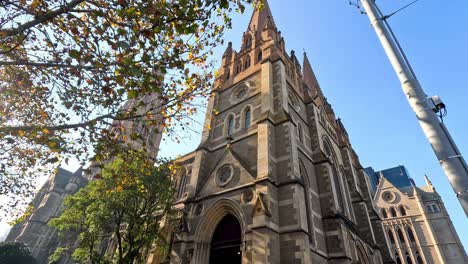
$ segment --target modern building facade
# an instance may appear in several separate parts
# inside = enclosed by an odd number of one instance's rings
[[[381,176],[378,183],[374,199],[375,203],[382,217],[387,241],[392,257],[397,264],[463,264],[468,263],[468,258],[440,196],[426,176],[426,186],[416,187],[413,181],[408,180],[407,174],[401,174],[398,180],[398,174],[390,174],[388,180],[385,173],[376,173]],[[400,183],[398,188],[394,183]],[[404,181],[407,185],[401,185]]]
[[[248,27],[242,38],[242,46],[237,53],[230,42],[224,54],[218,77],[213,88],[214,95],[209,101],[201,143],[197,150],[177,159],[182,167],[178,174],[178,195],[176,205],[180,210],[182,217],[180,226],[173,236],[169,263],[279,263],[380,263],[390,261],[380,219],[373,206],[365,172],[349,141],[347,132],[323,94],[306,55],[301,66],[293,50],[287,55],[284,40],[274,21],[269,6],[267,2],[263,9],[254,11]],[[160,263],[157,252],[149,255],[148,263]]]
[[[48,226],[48,222],[59,215],[61,209],[65,198],[74,193],[87,184],[87,179],[83,177],[83,170],[80,168],[74,172],[71,172],[59,167],[56,173],[49,178],[32,201],[33,211],[25,220],[15,225],[10,231],[5,241],[17,241],[25,243],[30,249],[32,254],[36,259],[38,264],[48,264],[48,258],[55,250],[59,245],[64,246],[68,244],[74,245],[75,240],[70,241],[60,238],[56,229],[52,227]]]

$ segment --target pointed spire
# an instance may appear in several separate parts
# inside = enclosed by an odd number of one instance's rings
[[[223,55],[223,58],[226,58],[230,60],[232,55],[233,50],[232,47],[232,42],[230,42],[229,41],[228,46],[225,51]]]
[[[260,38],[261,34],[262,31],[266,28],[270,29],[272,28],[276,29],[276,26],[267,0],[263,0],[263,7],[257,7],[254,11],[250,20],[249,26],[248,27],[248,31],[253,32],[255,32],[256,36],[256,38]]]
[[[310,63],[308,58],[306,52],[304,52],[303,67],[303,77],[305,84],[309,87],[307,88],[311,89],[314,97],[320,93],[321,93],[320,87],[317,80]]]
[[[424,175],[424,176],[426,183],[426,184],[429,188],[434,189],[434,187],[432,183],[429,179],[427,175]]]
[[[300,64],[295,54],[295,52],[296,51],[292,50],[290,52],[290,57],[292,61],[293,62],[295,67],[296,67],[300,72],[301,68]]]

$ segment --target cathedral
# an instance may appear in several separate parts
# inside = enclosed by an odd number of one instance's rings
[[[141,253],[147,257],[147,264],[169,263],[174,264],[311,264],[370,264],[393,263],[401,264],[468,263],[466,254],[440,198],[428,179],[425,187],[416,187],[403,165],[377,173],[371,168],[363,168],[340,119],[336,117],[319,84],[306,54],[301,65],[294,51],[287,53],[285,42],[274,20],[267,1],[263,8],[254,11],[238,51],[229,43],[222,57],[222,62],[208,103],[201,141],[196,150],[177,159],[175,207],[180,217],[176,230],[170,231],[168,248],[159,247]],[[46,223],[59,213],[64,198],[80,189],[100,171],[93,163],[84,177],[81,170],[71,173],[60,169],[58,174],[51,177],[34,200],[35,209],[29,218],[13,228],[7,240],[25,242],[40,263],[48,263],[47,259],[57,246],[64,243],[72,248],[79,240],[71,236],[60,242],[55,231]],[[135,149],[146,148],[153,158],[157,156],[161,135],[160,130],[146,128],[143,122],[126,122],[112,124],[122,129],[117,133]],[[160,102],[156,93],[142,99],[146,105],[158,106]],[[143,136],[144,141],[128,139],[133,131]],[[74,263],[70,254],[57,263]],[[138,101],[130,101],[123,109],[132,107]],[[107,247],[102,254],[112,253],[112,247]]]
[[[181,224],[173,235],[170,251],[170,263],[212,264],[217,263],[233,264],[238,263],[391,263],[380,218],[373,206],[367,177],[357,155],[351,146],[346,130],[325,98],[306,55],[301,65],[294,51],[287,53],[285,42],[275,23],[269,6],[266,2],[263,9],[254,11],[247,29],[243,35],[240,50],[236,52],[230,42],[223,55],[221,67],[213,88],[214,96],[209,100],[201,142],[196,150],[181,157],[177,162],[182,166],[177,175],[178,188],[176,206],[182,213]],[[159,263],[156,254],[150,256],[149,263]]]

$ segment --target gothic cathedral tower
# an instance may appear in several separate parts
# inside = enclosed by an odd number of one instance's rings
[[[176,204],[184,213],[182,224],[173,237],[170,258],[172,263],[190,263],[197,264],[220,263],[383,263],[388,256],[380,218],[373,208],[364,171],[349,141],[346,131],[324,96],[305,54],[302,68],[293,50],[288,56],[285,50],[285,42],[275,24],[269,6],[267,2],[263,9],[254,11],[247,30],[243,35],[242,46],[238,52],[229,44],[222,58],[222,65],[213,89],[214,95],[209,101],[201,143],[197,150],[182,157],[177,161],[183,166],[178,177],[178,199]]]

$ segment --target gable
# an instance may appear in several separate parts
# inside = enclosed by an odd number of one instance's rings
[[[209,172],[205,182],[198,195],[203,197],[204,196],[224,191],[242,185],[250,183],[255,179],[253,172],[249,169],[245,162],[231,149],[230,145],[228,145],[225,150],[223,154],[221,155],[213,169]]]

